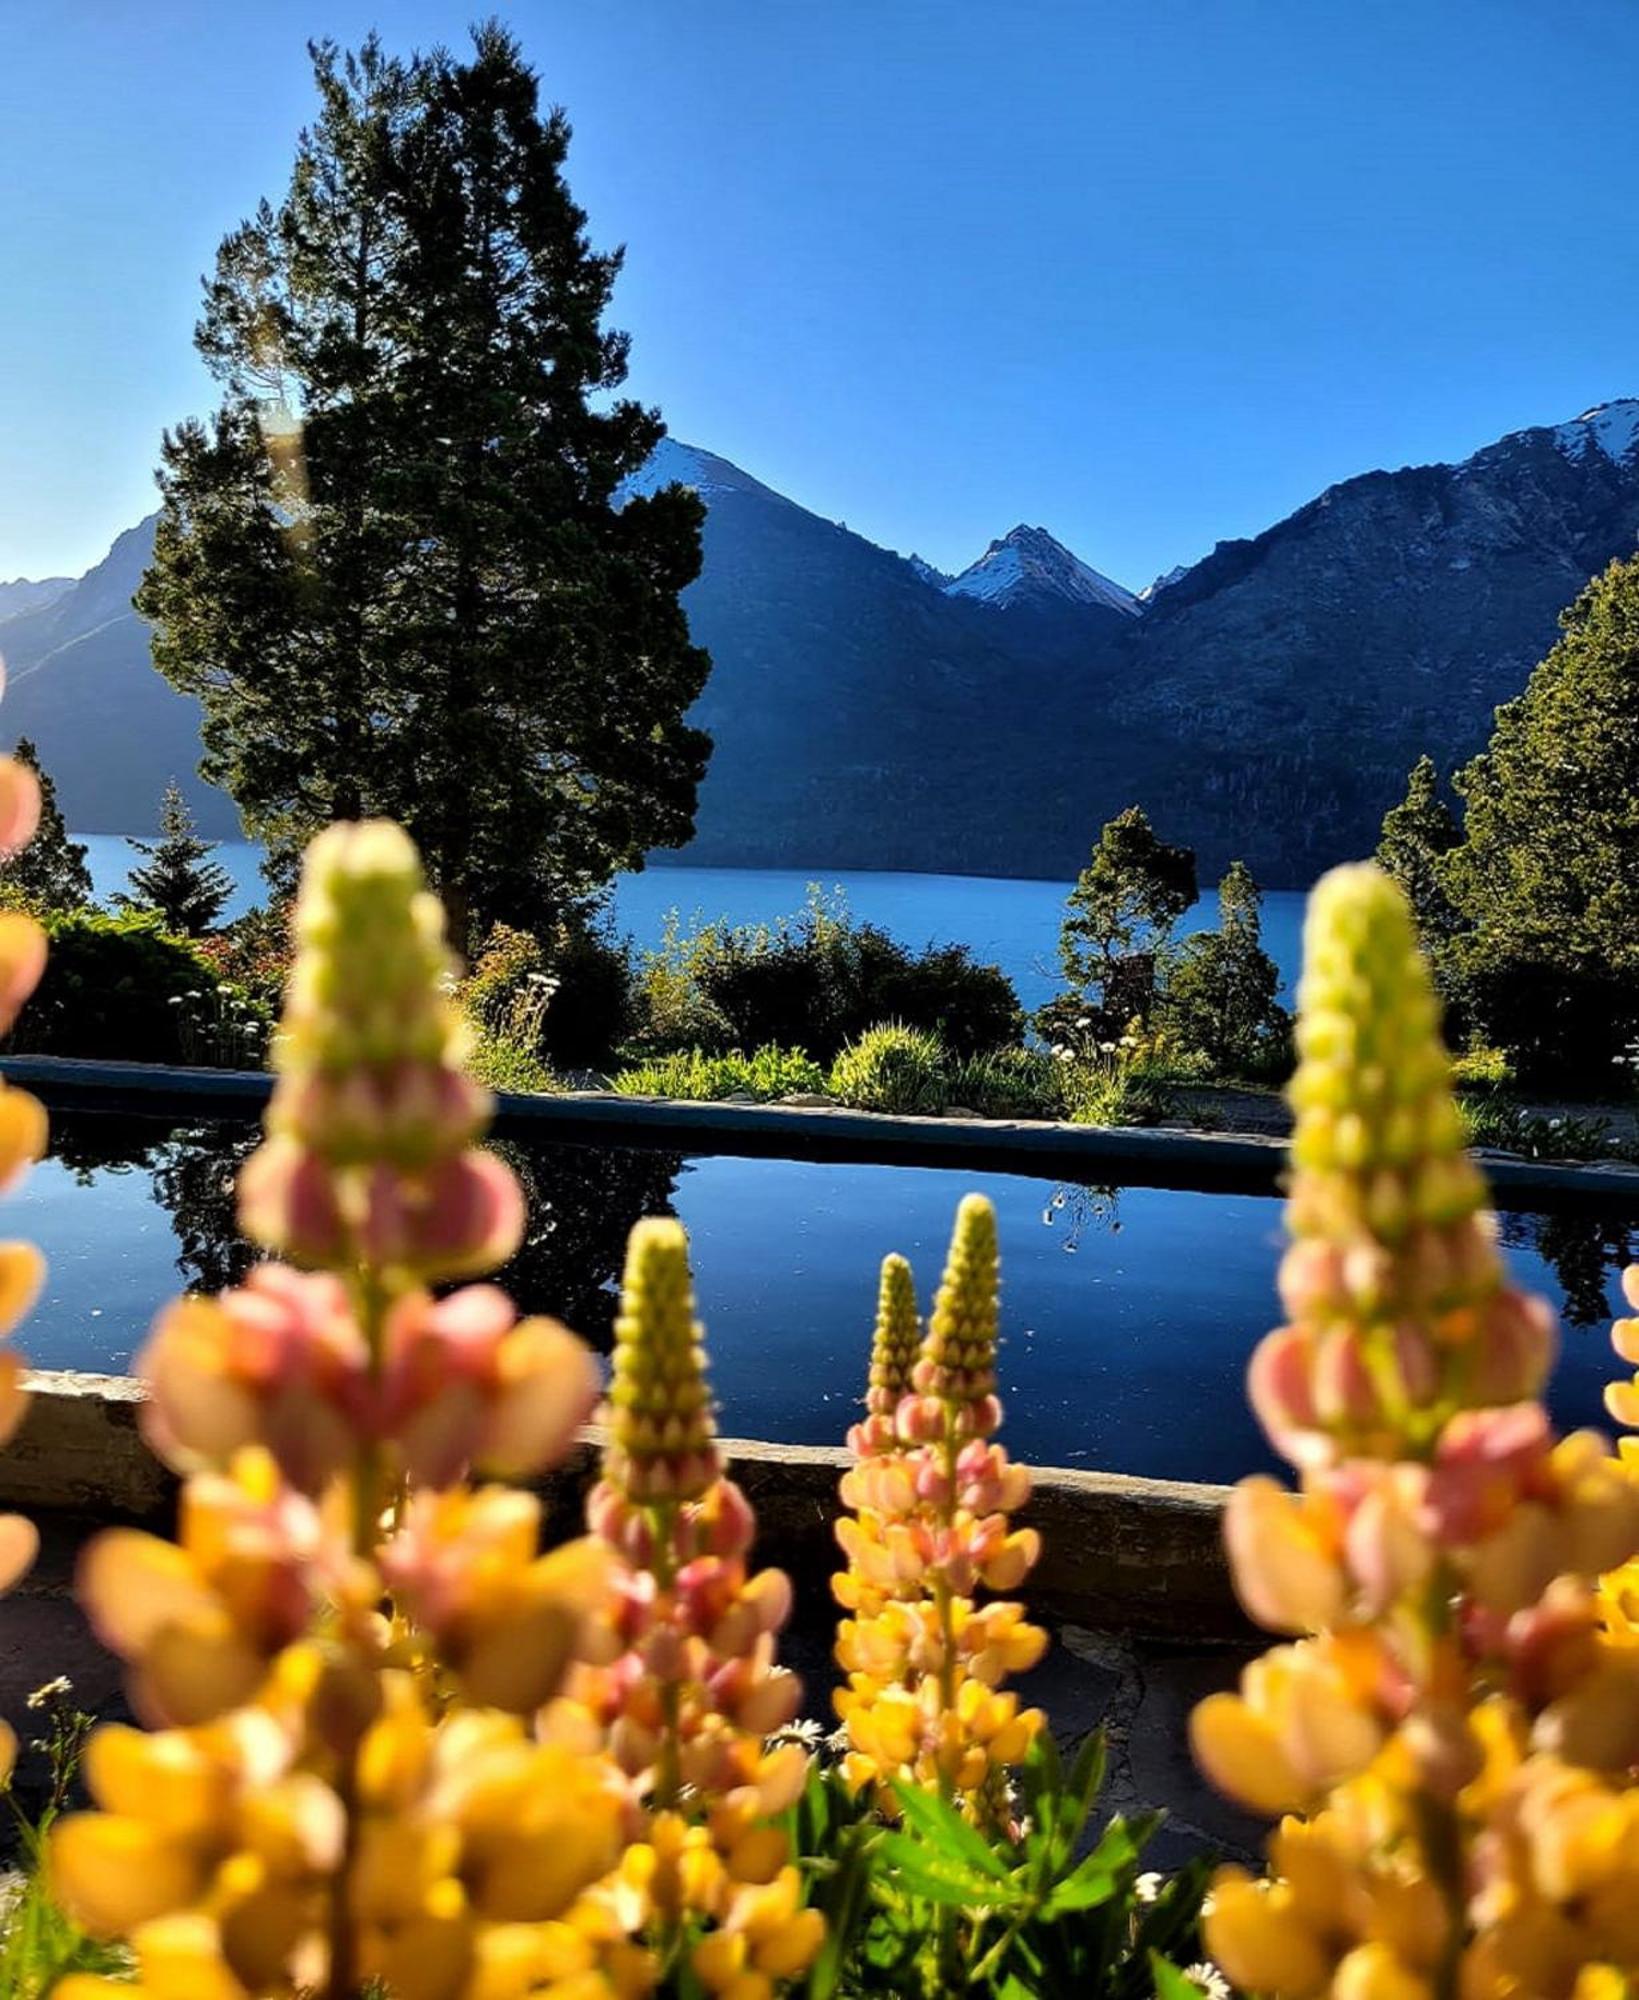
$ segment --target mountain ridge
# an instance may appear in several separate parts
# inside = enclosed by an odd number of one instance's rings
[[[715,453],[668,437],[625,494],[682,479],[706,500],[705,564],[684,603],[715,668],[694,714],[716,742],[691,848],[654,859],[747,866],[867,867],[1040,876],[1074,872],[1103,819],[1136,799],[1168,836],[1195,844],[1208,872],[1240,853],[1271,886],[1302,883],[1330,862],[1368,849],[1414,758],[1427,748],[1447,770],[1483,745],[1494,706],[1518,692],[1584,581],[1639,539],[1639,399],[1617,398],[1566,422],[1515,430],[1458,461],[1367,472],[1336,483],[1255,537],[1227,540],[1134,595],[1047,535],[1022,523],[955,578],[825,520]],[[151,549],[152,518],[120,536],[104,561],[49,600],[0,618],[0,652],[12,661],[13,691],[0,714],[7,735],[35,735],[73,823],[87,831],[138,831],[151,824],[164,780],[181,777],[208,832],[233,831],[232,804],[196,779],[198,710],[148,669],[146,632],[128,603]]]

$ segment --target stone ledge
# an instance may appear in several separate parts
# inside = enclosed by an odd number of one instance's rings
[[[1033,1608],[1078,1625],[1200,1639],[1237,1637],[1246,1630],[1232,1595],[1218,1534],[1224,1488],[1048,1467],[1034,1472],[1034,1494],[1024,1518],[1042,1531],[1045,1551],[1026,1593]],[[132,1378],[37,1370],[28,1378],[35,1395],[25,1422],[0,1459],[0,1505],[39,1513],[154,1520],[169,1513],[176,1480],[147,1450],[136,1423],[143,1390]],[[790,1571],[801,1599],[823,1599],[837,1558],[833,1536],[837,1478],[849,1459],[840,1449],[725,1439],[724,1451],[759,1515],[759,1556]],[[558,1539],[578,1531],[581,1496],[594,1474],[600,1436],[589,1429],[566,1462],[540,1483],[549,1534]]]

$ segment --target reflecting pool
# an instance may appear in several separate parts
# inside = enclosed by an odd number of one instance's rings
[[[503,1145],[530,1192],[529,1240],[503,1277],[524,1308],[557,1314],[606,1349],[624,1236],[640,1214],[674,1212],[689,1226],[725,1432],[799,1443],[837,1443],[852,1416],[870,1336],[877,1266],[890,1249],[910,1256],[923,1296],[931,1295],[958,1197],[976,1187],[997,1204],[1004,1262],[1002,1381],[1011,1447],[1037,1462],[1208,1480],[1226,1480],[1270,1462],[1241,1396],[1241,1376],[1252,1342],[1273,1323],[1281,1208],[1271,1197],[1069,1187],[1005,1174],[674,1155],[636,1150]],[[240,1274],[250,1257],[233,1233],[232,1176],[258,1135],[251,1126],[170,1126],[106,1116],[55,1116],[53,1152],[0,1212],[4,1233],[34,1236],[51,1260],[46,1293],[22,1334],[36,1365],[117,1371],[127,1368],[156,1307],[182,1287],[216,1288]],[[1567,1322],[1551,1400],[1562,1424],[1601,1423],[1601,1387],[1618,1369],[1606,1338],[1631,1229],[1610,1218],[1509,1215],[1502,1226],[1518,1276],[1551,1298]]]

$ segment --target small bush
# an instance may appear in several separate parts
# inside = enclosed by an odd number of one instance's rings
[[[290,927],[291,904],[287,898],[249,911],[218,932],[193,942],[200,955],[212,968],[218,981],[228,981],[266,1009],[278,1009],[294,951]]]
[[[219,981],[211,964],[191,941],[167,933],[157,913],[81,910],[47,913],[43,920],[50,943],[48,967],[37,990],[24,1009],[9,1041],[12,1051],[157,1063],[222,1059],[194,1044],[218,998],[218,988],[232,983]]]
[[[1505,1051],[1493,1046],[1476,1043],[1454,1058],[1452,1064],[1453,1083],[1460,1091],[1483,1092],[1498,1092],[1511,1088],[1516,1080],[1514,1065]]]
[[[1066,1108],[1062,1064],[1044,1052],[1021,1048],[1005,1048],[970,1057],[954,1066],[950,1081],[950,1102],[970,1108],[986,1118],[1050,1119],[1062,1116]]]
[[[527,1067],[531,1061],[545,1074],[553,1068],[601,1069],[630,1035],[637,1018],[634,971],[628,946],[614,935],[599,913],[580,912],[562,922],[547,939],[506,924],[493,925],[460,992],[463,1009],[498,1055],[504,1045]]]
[[[641,983],[644,1019],[639,1031],[641,1045],[650,1052],[696,1047],[719,1051],[768,1045],[804,1048],[825,1064],[875,1023],[892,1019],[934,1033],[960,1059],[1019,1040],[1024,1018],[1011,982],[996,967],[977,963],[964,946],[939,946],[913,953],[876,926],[854,923],[841,901],[814,893],[801,915],[757,925],[698,924],[686,933],[673,915],[663,943],[647,960]]]
[[[870,1029],[840,1052],[832,1066],[828,1085],[831,1095],[850,1108],[899,1114],[940,1113],[951,1100],[951,1079],[948,1055],[938,1036],[903,1023],[886,1023]]]
[[[535,1051],[508,1035],[480,1028],[475,1030],[465,1066],[471,1077],[492,1090],[534,1094],[550,1094],[562,1089],[559,1079]]]
[[[1460,1104],[1468,1145],[1519,1154],[1529,1158],[1572,1160],[1608,1158],[1623,1150],[1613,1136],[1610,1120],[1600,1117],[1544,1116],[1501,1097],[1483,1095],[1461,1099]]]
[[[801,1050],[783,1049],[770,1043],[754,1051],[749,1057],[738,1051],[716,1056],[696,1049],[678,1052],[623,1070],[612,1079],[612,1087],[618,1094],[661,1097],[695,1101],[715,1101],[746,1092],[763,1102],[795,1093],[816,1093],[825,1090],[825,1073]]]

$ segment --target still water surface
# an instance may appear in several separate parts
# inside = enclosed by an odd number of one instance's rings
[[[1013,979],[1023,1005],[1034,1009],[1058,990],[1056,944],[1069,885],[1061,882],[880,872],[834,873],[798,870],[752,870],[665,866],[617,879],[612,903],[616,926],[643,948],[659,945],[668,912],[675,910],[686,925],[696,916],[737,922],[767,921],[801,911],[810,882],[841,889],[852,913],[916,949],[930,943],[966,943],[979,960],[998,964]],[[1264,900],[1264,942],[1281,970],[1287,1003],[1298,968],[1303,894],[1276,890]],[[98,896],[105,898],[126,887],[134,852],[120,835],[88,835],[84,839]],[[224,842],[215,856],[233,875],[237,891],[225,914],[235,917],[261,899],[260,851],[248,842]],[[1184,932],[1217,924],[1216,897],[1208,894],[1183,922]]]
[[[573,1147],[507,1149],[531,1193],[531,1238],[505,1278],[524,1307],[557,1314],[606,1347],[621,1246],[639,1214],[674,1211],[689,1227],[725,1432],[814,1445],[839,1441],[852,1416],[870,1337],[877,1267],[889,1249],[910,1256],[924,1298],[933,1290],[958,1197],[976,1187],[997,1203],[1004,1260],[1003,1384],[1010,1445],[1029,1460],[1153,1475],[1225,1481],[1269,1462],[1245,1407],[1240,1382],[1251,1344],[1274,1322],[1280,1210],[1273,1199],[1137,1189],[1071,1189],[1020,1177],[937,1170],[708,1158]],[[35,1364],[123,1371],[157,1306],[185,1286],[217,1287],[242,1271],[246,1253],[232,1240],[232,1171],[256,1135],[246,1127],[189,1130],[83,1115],[56,1119],[55,1151],[6,1206],[5,1229],[37,1238],[51,1262],[47,1290],[21,1336]],[[1627,1228],[1518,1215],[1505,1219],[1516,1274],[1583,1322],[1567,1326],[1551,1399],[1562,1424],[1601,1423],[1601,1385],[1618,1371],[1607,1340],[1616,1272],[1630,1254]]]

